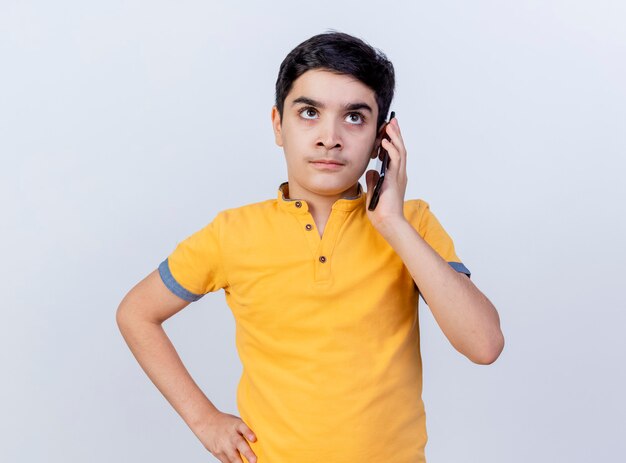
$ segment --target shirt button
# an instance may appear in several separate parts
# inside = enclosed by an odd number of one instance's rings
[[[324,256],[320,256],[319,259],[320,262],[322,263],[326,262],[326,257]]]
[[[296,207],[300,208],[302,205],[303,204],[299,201],[296,201],[295,204]]]
[[[305,230],[310,230],[308,231],[312,230],[312,225],[310,224],[306,224],[305,228],[307,229]]]

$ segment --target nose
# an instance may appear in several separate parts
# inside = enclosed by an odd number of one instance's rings
[[[342,145],[340,129],[333,120],[329,120],[324,124],[320,124],[320,130],[319,137],[316,145],[324,147],[328,150],[335,148],[341,149]]]

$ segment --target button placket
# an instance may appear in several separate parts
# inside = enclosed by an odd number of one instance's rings
[[[304,235],[303,237],[307,243],[311,252],[311,256],[317,260],[320,243],[320,239],[319,234],[313,232],[315,229],[313,217],[310,213],[302,214],[298,214],[297,218],[301,228],[300,229]]]
[[[332,256],[335,245],[337,241],[340,230],[345,223],[350,212],[333,209],[324,230],[323,236],[320,241],[317,251],[317,258],[315,262],[315,282],[322,281],[331,279]]]
[[[338,200],[332,207],[329,219],[325,227],[323,235],[320,237],[319,233],[311,231],[316,230],[316,225],[305,200],[289,199],[288,182],[284,182],[279,186],[278,195],[279,206],[293,215],[299,226],[300,233],[304,233],[303,239],[308,243],[313,261],[314,273],[314,283],[319,283],[323,285],[332,283],[331,270],[333,251],[343,227],[347,222],[351,214],[359,210],[365,205],[365,197],[360,183],[356,196]]]

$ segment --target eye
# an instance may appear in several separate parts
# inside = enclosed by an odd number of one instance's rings
[[[354,112],[352,113],[351,113],[347,116],[351,118],[355,116],[359,118],[360,122],[357,122],[352,125],[360,125],[364,123],[365,122],[365,118],[363,114],[358,112]],[[354,121],[354,119],[351,120]]]
[[[310,112],[317,113],[317,111],[315,108],[311,107],[304,107],[306,108],[301,109],[299,113],[302,117],[303,114],[309,114]],[[303,118],[309,120],[314,119],[312,118],[303,116]]]
[[[348,121],[352,125],[361,125],[365,123],[366,119],[362,113],[358,112],[352,112],[347,115]],[[310,107],[305,107],[300,110],[298,114],[305,120],[313,120],[317,117],[306,117],[309,116],[315,116],[318,112],[316,108],[308,106]]]

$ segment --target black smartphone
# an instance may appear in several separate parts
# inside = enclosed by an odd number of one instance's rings
[[[374,188],[371,200],[367,210],[375,210],[379,199],[380,193],[384,179],[386,170],[390,162],[389,156],[387,150],[382,147],[382,138],[381,143],[379,147],[379,151],[378,158],[381,163],[379,178]],[[385,123],[381,129],[384,133],[383,138],[388,140],[390,139],[386,132],[386,127],[391,121],[395,116],[395,112],[391,111],[389,120]]]

